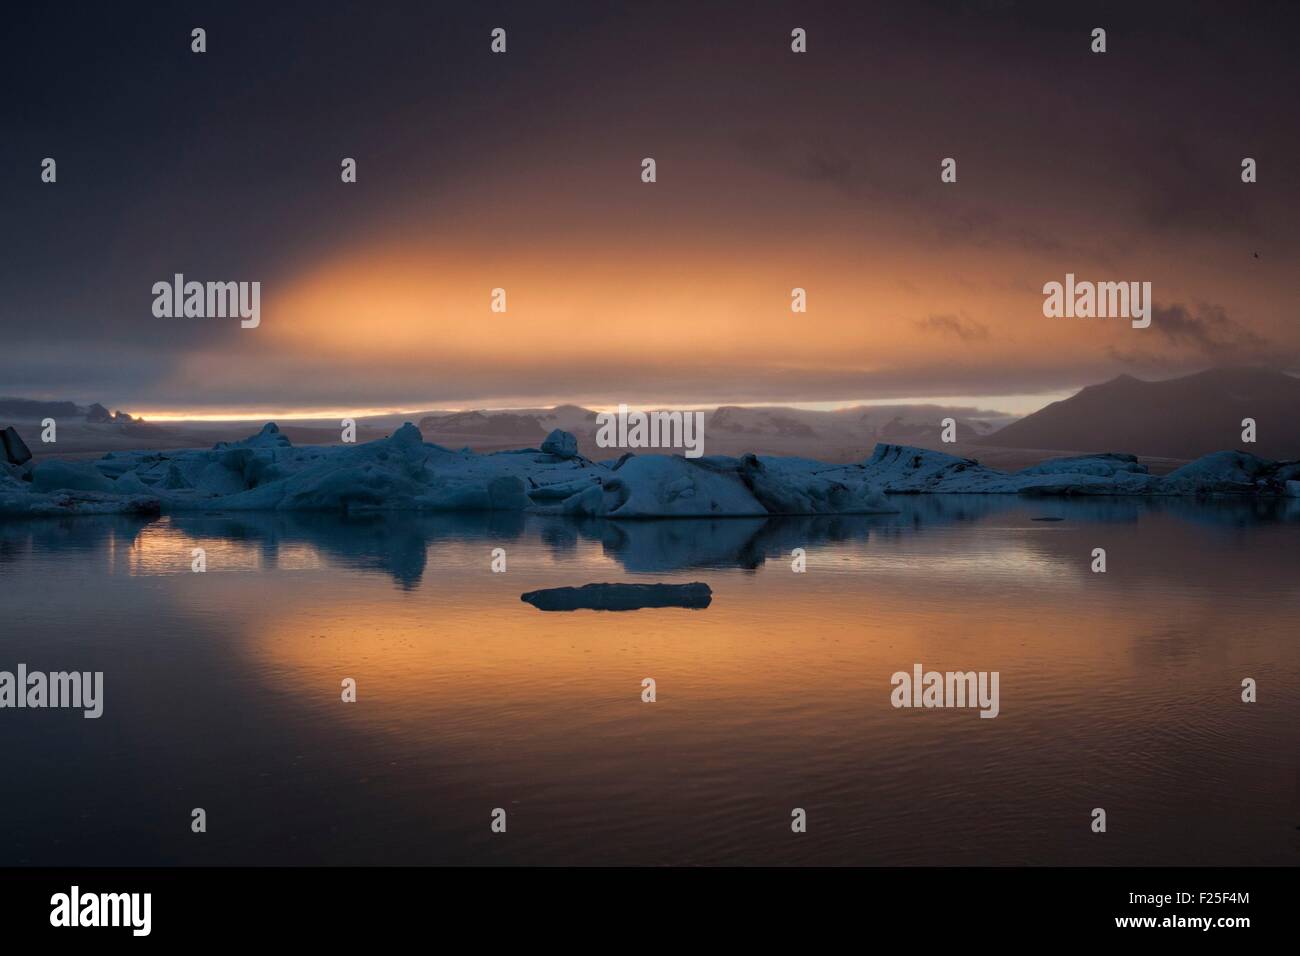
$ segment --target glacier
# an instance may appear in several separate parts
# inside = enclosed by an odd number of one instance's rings
[[[608,519],[704,518],[895,513],[889,494],[1115,495],[1300,497],[1300,461],[1275,462],[1238,451],[1214,452],[1163,476],[1152,475],[1133,455],[1103,454],[1051,459],[1018,472],[1002,472],[969,459],[909,446],[882,443],[861,463],[831,464],[807,458],[751,455],[690,458],[665,454],[629,455],[599,463],[578,455],[573,435],[556,429],[539,447],[481,454],[425,442],[417,426],[408,422],[385,438],[361,444],[294,446],[272,422],[250,437],[200,450],[111,452],[96,460],[33,459],[0,463],[0,515],[149,514],[193,511],[460,512],[510,512]]]

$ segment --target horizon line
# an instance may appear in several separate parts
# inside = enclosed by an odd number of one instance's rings
[[[834,412],[857,408],[928,405],[967,409],[979,413],[1002,417],[1020,417],[1077,393],[1078,389],[1063,392],[986,396],[929,396],[882,399],[809,402],[725,402],[670,405],[663,403],[620,403],[608,406],[568,401],[545,402],[534,405],[490,405],[342,408],[337,407],[237,409],[217,413],[206,409],[142,409],[128,413],[147,422],[196,422],[315,421],[347,418],[360,419],[403,415],[454,414],[470,412],[500,413],[534,411],[550,411],[566,406],[583,408],[593,412],[616,412],[619,404],[643,410],[675,409],[685,411],[713,410],[723,407],[756,408],[786,408],[805,411]],[[996,404],[1019,406],[1022,410],[992,407]]]

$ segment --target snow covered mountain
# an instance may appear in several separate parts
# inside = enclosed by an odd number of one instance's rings
[[[835,411],[806,410],[779,406],[755,407],[723,406],[705,414],[704,449],[706,454],[737,455],[747,453],[808,456],[840,463],[868,456],[877,442],[897,442],[939,449],[947,447],[940,440],[943,418],[954,418],[958,442],[967,442],[989,434],[1015,418],[1002,413],[969,408],[928,405],[857,406]],[[581,454],[594,460],[618,455],[596,445],[597,412],[579,406],[565,405],[556,408],[432,413],[419,420],[419,427],[429,441],[481,451],[536,446],[546,434],[557,427],[576,436]]]

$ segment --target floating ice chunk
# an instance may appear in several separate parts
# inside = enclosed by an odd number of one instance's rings
[[[221,496],[233,494],[246,490],[248,485],[243,476],[241,468],[232,468],[222,461],[218,460],[210,462],[198,475],[193,486],[197,490],[213,496]]]
[[[598,476],[588,475],[570,480],[544,484],[528,489],[527,494],[532,501],[539,503],[563,501],[581,492],[585,491],[599,481]]]
[[[394,445],[405,448],[419,447],[423,445],[422,435],[418,427],[410,422],[406,422],[390,436],[389,441]]]
[[[420,482],[400,474],[396,469],[369,464],[314,470],[287,480],[284,495],[278,507],[290,510],[336,510],[347,511],[367,508],[376,509],[411,509],[415,501],[426,489]]]
[[[7,426],[0,434],[0,456],[5,462],[17,465],[22,465],[33,457],[30,450],[16,430],[11,426]]]
[[[577,441],[574,435],[560,429],[553,429],[541,445],[541,452],[569,460],[577,455]]]
[[[418,510],[447,511],[524,511],[530,504],[523,481],[513,476],[500,476],[484,483],[475,481],[446,483],[415,500],[414,505]]]
[[[191,488],[192,486],[186,478],[178,464],[173,461],[168,464],[166,474],[161,483],[161,487],[168,490],[177,490]]]
[[[862,478],[830,477],[809,470],[805,459],[794,459],[787,463],[778,458],[759,458],[753,455],[745,455],[739,461],[737,472],[748,488],[769,513],[782,515],[896,513],[897,509],[890,506],[882,494]]]
[[[225,510],[356,510],[503,511],[629,519],[765,517],[771,515],[844,515],[894,512],[883,493],[1071,495],[1181,495],[1228,494],[1293,497],[1300,478],[1300,462],[1273,462],[1234,450],[1206,456],[1164,477],[1152,476],[1132,455],[1104,454],[1053,459],[1012,474],[988,468],[973,460],[913,447],[881,443],[868,460],[854,464],[830,464],[806,458],[763,456],[685,458],[672,455],[627,455],[609,464],[596,464],[570,452],[570,443],[561,437],[538,449],[478,455],[424,443],[418,428],[408,422],[387,438],[365,443],[294,448],[272,424],[247,439],[206,450],[120,452],[94,463],[48,460],[20,465],[0,462],[0,492],[6,496],[5,514],[132,511],[139,506],[123,499],[142,498],[169,511],[217,508]]]
[[[693,609],[707,608],[711,602],[711,588],[701,581],[687,584],[649,584],[595,583],[577,587],[561,587],[528,592],[521,595],[521,600],[543,611],[570,611],[580,609],[618,611],[648,608],[679,607]]]
[[[887,492],[1058,495],[1089,494],[1141,494],[1160,493],[1161,480],[1148,474],[1134,456],[1107,454],[1052,459],[1022,471],[1009,473],[986,467],[976,461],[920,448],[880,443],[864,466],[873,481],[877,481]]]
[[[287,436],[283,435],[276,424],[268,421],[257,434],[235,442],[218,442],[213,449],[222,449],[234,447],[267,448],[286,448],[291,447],[291,443]]]
[[[81,514],[128,514],[157,515],[161,509],[158,498],[146,496],[127,496],[88,491],[62,491],[50,494],[30,493],[10,493],[0,488],[0,516],[11,517],[42,517]]]
[[[74,491],[106,492],[110,493],[114,491],[114,483],[98,471],[93,464],[58,460],[41,460],[32,470],[32,492],[45,493],[63,490]]]
[[[989,480],[1005,478],[1005,474],[982,466],[977,461],[919,448],[883,443],[875,445],[873,455],[863,464],[869,475],[885,492],[980,491]]]
[[[1147,467],[1139,463],[1134,455],[1108,453],[1093,455],[1049,459],[1014,474],[1021,476],[1052,475],[1087,475],[1103,477],[1113,477],[1122,473],[1140,474],[1144,475],[1148,473]]]
[[[561,503],[559,511],[566,514],[625,518],[691,517],[729,515],[768,515],[768,511],[753,495],[736,472],[722,472],[701,466],[683,457],[659,455],[641,455],[626,461],[618,471],[602,478],[600,484],[578,493]]]

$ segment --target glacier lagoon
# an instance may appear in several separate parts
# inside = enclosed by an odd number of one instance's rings
[[[73,711],[1,712],[0,850],[9,864],[367,863],[822,864],[1245,864],[1293,862],[1299,836],[1296,808],[1300,662],[1293,630],[1300,602],[1300,516],[1295,499],[1029,498],[996,495],[890,496],[897,514],[618,522],[523,513],[363,515],[187,511],[158,517],[115,515],[0,521],[0,666],[104,672],[103,717],[89,722]],[[708,608],[544,613],[519,600],[522,592],[596,582],[709,583]],[[890,676],[919,662],[939,670],[1000,671],[1000,715],[981,721],[968,711],[892,708]],[[1090,832],[1092,808],[1107,809],[1108,833]],[[206,809],[208,833],[190,832],[192,808]],[[1089,571],[1095,547],[1107,549],[1108,573]],[[490,832],[495,807],[509,812],[508,833]],[[1244,677],[1258,682],[1259,703],[1240,701]],[[807,833],[789,831],[793,808],[807,810]],[[357,703],[340,702],[342,679],[357,681]],[[641,680],[656,680],[657,701],[642,703]],[[191,572],[193,549],[205,549],[207,572]],[[807,572],[791,571],[793,549],[806,550]],[[507,571],[491,572],[494,548],[505,549]]]

